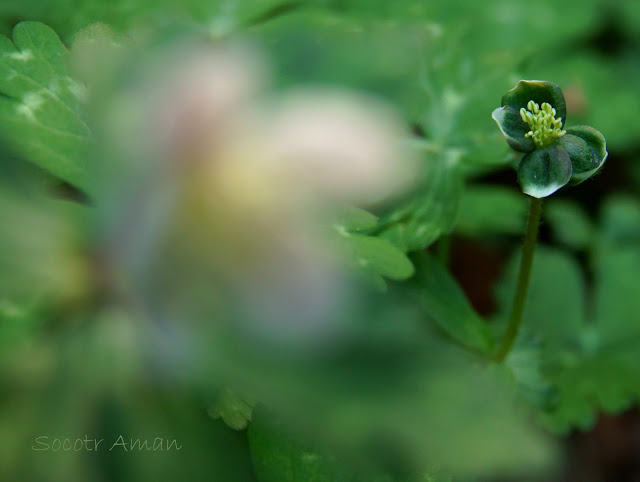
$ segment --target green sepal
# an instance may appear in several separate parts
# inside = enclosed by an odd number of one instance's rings
[[[563,93],[559,86],[552,82],[547,81],[529,80],[521,80],[515,87],[503,95],[501,102],[502,107],[508,106],[516,110],[519,116],[520,109],[527,107],[528,102],[532,100],[539,105],[546,103],[550,104],[556,111],[556,117],[562,118],[562,126],[566,121],[566,105]],[[525,125],[527,125],[524,121],[520,121]]]
[[[588,126],[577,126],[566,129],[566,134],[556,141],[561,148],[566,151],[571,160],[572,167],[571,184],[579,184],[594,175],[603,165],[608,155],[605,138],[598,130]]]
[[[521,188],[524,193],[536,198],[541,198],[549,196],[568,183],[571,178],[572,170],[571,160],[567,152],[556,144],[553,144],[549,146],[524,155],[517,169],[518,174],[518,178]]]
[[[529,101],[533,101],[540,105],[548,102],[556,111],[556,117],[560,117],[564,126],[566,119],[566,105],[562,91],[556,84],[546,81],[522,80],[502,97],[501,106],[493,111],[492,116],[501,130],[511,148],[517,151],[526,153],[534,151],[536,147],[532,138],[524,136],[530,130],[530,126],[520,117],[520,108],[526,108]]]
[[[495,109],[492,113],[492,117],[498,125],[507,142],[512,149],[521,152],[532,152],[536,147],[534,141],[531,137],[525,137],[525,135],[530,129],[529,125],[523,121],[518,110],[510,106],[505,106]]]

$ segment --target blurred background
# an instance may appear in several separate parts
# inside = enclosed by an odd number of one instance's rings
[[[636,282],[640,264],[640,2],[593,0],[554,2],[403,0],[190,0],[183,2],[132,0],[4,0],[0,5],[0,392],[0,481],[102,481],[185,480],[256,481],[640,481],[640,291]],[[486,361],[509,312],[527,207],[513,168],[518,162],[490,116],[503,94],[521,79],[549,79],[564,89],[568,125],[591,125],[605,134],[609,156],[602,172],[580,186],[564,188],[546,202],[522,334],[507,361],[499,365]]]

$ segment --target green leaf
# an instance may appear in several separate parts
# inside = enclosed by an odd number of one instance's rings
[[[71,70],[78,80],[84,83],[91,94],[92,107],[95,108],[94,102],[107,102],[111,100],[110,91],[116,82],[114,78],[122,64],[125,47],[133,45],[133,40],[118,34],[107,25],[99,22],[87,26],[75,33],[70,50],[70,66]]]
[[[534,336],[542,336],[543,343],[548,346],[555,346],[576,343],[585,317],[585,302],[584,283],[579,266],[573,258],[560,251],[542,246],[538,246],[535,253],[527,298],[523,315],[522,333],[528,333]],[[496,296],[502,317],[506,317],[511,307],[520,261],[520,252],[509,261],[501,280],[496,286]]]
[[[498,186],[482,185],[484,186],[469,186],[465,191],[461,201],[459,218],[455,228],[456,232],[469,236],[503,235],[501,234],[521,235],[525,228],[526,218],[528,209],[527,198],[518,191]]]
[[[452,229],[457,217],[460,199],[462,194],[462,181],[460,173],[455,164],[440,156],[435,156],[428,159],[424,182],[418,191],[414,193],[407,199],[389,213],[381,217],[380,227],[375,230],[381,237],[388,240],[405,252],[417,251],[426,247],[435,241],[443,234],[449,233]]]
[[[548,407],[553,400],[554,394],[554,388],[551,383],[544,375],[542,369],[542,363],[541,350],[539,344],[529,341],[521,343],[513,348],[505,361],[504,368],[509,371],[515,383],[519,394],[526,400],[539,407]]]
[[[455,280],[442,265],[424,252],[417,261],[417,269],[416,284],[421,305],[432,320],[451,337],[465,346],[483,353],[489,353],[493,345],[493,341],[486,323],[473,309],[469,303],[464,293]]]
[[[423,439],[429,450],[429,454],[446,469],[452,472],[455,480],[490,480],[498,473],[504,474],[505,480],[526,480],[533,472],[537,472],[553,463],[555,448],[543,434],[529,425],[513,398],[512,383],[505,383],[508,376],[502,366],[482,364],[478,369],[469,371],[463,375],[454,372],[435,374],[429,382],[427,399],[424,403],[425,417],[429,418],[430,424],[425,426],[425,433],[438,434],[433,440],[429,437]],[[466,453],[465,457],[460,457],[460,453]]]
[[[640,273],[640,245],[613,248],[602,246],[596,260],[597,278],[598,282],[595,296],[596,322],[601,346],[611,343],[615,344],[629,342],[640,343],[640,299],[638,285],[638,273]]]
[[[381,95],[390,100],[411,118],[416,118],[421,112],[417,99],[424,98],[424,92],[417,80],[420,66],[418,51],[420,46],[436,37],[431,24],[421,21],[383,22],[349,16],[342,12],[332,12],[325,9],[303,7],[252,28],[272,51],[274,59],[278,66],[275,70],[283,74],[278,84],[293,85],[301,83],[328,83],[351,87]],[[313,62],[306,62],[309,56],[313,57]]]
[[[378,222],[378,218],[374,215],[363,209],[350,205],[345,205],[340,208],[336,214],[335,226],[349,231],[357,231],[357,232],[369,230],[375,227]]]
[[[82,219],[79,215],[83,208],[72,211],[66,203],[49,198],[28,183],[7,186],[7,180],[0,178],[0,218],[3,224],[0,239],[0,294],[12,300],[32,297],[39,294],[67,299],[84,292],[88,287],[85,260],[82,254],[82,235],[75,222]]]
[[[586,431],[595,424],[598,408],[610,413],[617,413],[629,407],[632,400],[640,395],[637,381],[640,376],[640,371],[637,367],[637,352],[632,359],[623,355],[589,357],[584,354],[567,351],[559,354],[556,362],[548,365],[545,374],[557,388],[558,402],[552,409],[542,414],[542,420],[549,429],[561,433],[566,433],[576,426]]]
[[[413,274],[414,270],[413,266],[406,255],[386,240],[374,237],[357,234],[351,234],[348,236],[351,253],[361,267],[368,270],[385,277],[396,280],[400,280],[408,278]]]
[[[597,245],[594,265],[597,282],[595,294],[595,314],[601,346],[610,343],[618,344],[631,343],[640,337],[640,298],[637,294],[637,276],[640,271],[640,203],[634,199],[623,196],[616,196],[605,203],[602,222],[603,228],[602,242]]]
[[[602,134],[595,129],[588,126],[578,126],[566,128],[566,134],[557,140],[557,144],[565,150],[571,159],[572,167],[571,183],[575,185],[581,183],[595,174],[603,165],[607,158],[606,142]]]
[[[259,482],[378,482],[451,482],[451,477],[446,474],[421,473],[415,474],[404,473],[401,478],[385,473],[378,465],[381,460],[374,460],[372,464],[358,467],[360,473],[356,473],[355,465],[348,465],[324,449],[303,439],[299,434],[294,434],[282,424],[277,422],[270,413],[259,407],[254,421],[250,424],[247,432],[254,471]],[[384,440],[380,442],[384,448]]]
[[[42,312],[42,298],[33,295],[31,298],[18,303],[7,298],[0,298],[0,359],[3,363],[14,354],[21,349],[32,339],[39,329],[44,323],[44,316]]]
[[[640,203],[635,198],[628,195],[615,194],[605,199],[602,209],[602,226],[601,233],[602,239],[611,245],[627,245],[636,243],[640,243]]]
[[[587,430],[594,424],[598,411],[617,413],[628,408],[630,404],[640,398],[640,366],[638,362],[640,355],[640,299],[637,295],[637,274],[640,269],[640,253],[638,244],[624,246],[605,243],[598,245],[595,263],[595,320],[572,329],[574,333],[563,345],[547,353],[544,371],[545,375],[556,387],[558,398],[556,405],[542,414],[544,423],[555,431],[566,432],[575,426]],[[556,275],[549,265],[549,279]],[[558,313],[557,320],[562,320],[565,313]],[[542,305],[547,298],[539,300]]]
[[[567,153],[555,144],[549,146],[524,155],[518,166],[518,180],[523,192],[533,197],[542,198],[549,196],[568,183],[571,177],[571,161]]]
[[[595,229],[591,221],[580,205],[575,202],[562,199],[553,199],[546,204],[543,213],[544,217],[548,222],[553,234],[554,238],[563,244],[571,248],[578,250],[583,250],[588,248],[593,242],[595,235]]]
[[[598,410],[615,413],[627,408],[640,394],[640,365],[636,362],[640,356],[640,325],[637,315],[640,310],[634,282],[640,266],[640,256],[636,247],[623,249],[601,246],[596,262],[595,319],[593,323],[587,319],[585,287],[579,268],[574,259],[559,251],[539,246],[536,252],[528,296],[523,317],[522,335],[512,353],[516,363],[513,372],[521,394],[540,410],[541,421],[551,430],[564,433],[575,427],[588,430],[596,420]],[[509,264],[504,280],[499,284],[498,299],[504,315],[508,312],[519,261],[517,255]],[[538,354],[524,352],[534,338],[540,341]],[[545,381],[551,384],[552,391],[545,393]]]
[[[406,279],[413,275],[414,269],[411,262],[404,253],[388,241],[384,239],[368,235],[363,233],[375,227],[377,223],[377,217],[359,208],[352,206],[343,206],[336,214],[333,227],[337,235],[336,240],[338,250],[344,254],[348,263],[371,279],[376,286],[382,289],[386,286],[383,278],[398,280]]]
[[[228,388],[225,388],[214,405],[209,408],[208,412],[211,417],[215,419],[220,418],[231,428],[235,430],[242,430],[246,428],[252,417],[254,402],[241,397],[235,392]]]
[[[0,35],[0,125],[0,133],[13,149],[30,161],[62,180],[82,189],[87,189],[88,183],[86,164],[90,132],[83,118],[82,105],[85,95],[84,88],[69,75],[67,50],[53,30],[43,24],[35,22],[20,22],[13,31],[13,41]]]
[[[259,482],[297,482],[301,481],[318,482],[345,482],[354,480],[338,471],[334,459],[330,459],[327,455],[303,442],[300,438],[295,436],[282,425],[269,418],[269,414],[262,410],[257,410],[255,420],[249,425],[248,432],[249,445],[255,474]]]

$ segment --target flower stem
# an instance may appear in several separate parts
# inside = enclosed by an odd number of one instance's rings
[[[518,335],[521,324],[530,278],[535,249],[542,206],[542,199],[531,197],[527,229],[524,242],[516,291],[514,297],[508,325],[503,339],[494,356],[494,360],[498,362],[504,361],[511,349]]]

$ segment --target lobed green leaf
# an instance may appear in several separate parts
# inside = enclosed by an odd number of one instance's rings
[[[546,203],[543,214],[545,219],[549,224],[555,239],[566,246],[578,250],[584,250],[589,248],[592,244],[595,237],[595,227],[584,210],[578,203],[562,199],[554,199]]]
[[[525,227],[527,212],[527,199],[519,191],[499,186],[486,185],[468,186],[462,197],[460,208],[460,214],[455,228],[456,232],[467,236],[512,235],[521,235]]]
[[[44,24],[35,22],[20,22],[13,31],[13,41],[0,35],[0,119],[0,134],[13,149],[30,161],[59,179],[81,189],[88,189],[86,161],[90,139],[90,131],[83,117],[84,87],[70,76],[68,65],[68,52],[54,31]]]
[[[386,239],[366,234],[377,225],[377,217],[370,213],[354,206],[344,206],[337,211],[333,227],[337,234],[336,239],[338,250],[343,253],[348,263],[371,279],[375,285],[382,289],[386,287],[384,279],[401,280],[411,277],[415,271],[411,262],[403,252]]]
[[[493,344],[492,338],[486,322],[474,311],[464,293],[455,280],[442,265],[424,252],[417,261],[417,271],[416,282],[421,305],[432,320],[451,337],[463,345],[486,354],[490,352]]]
[[[418,191],[411,195],[390,212],[380,218],[380,227],[375,230],[381,237],[388,240],[405,252],[417,251],[428,246],[444,234],[448,233],[452,230],[457,218],[460,199],[462,194],[462,179],[458,168],[444,158],[436,156],[428,160],[428,167],[424,176],[424,182]]]

